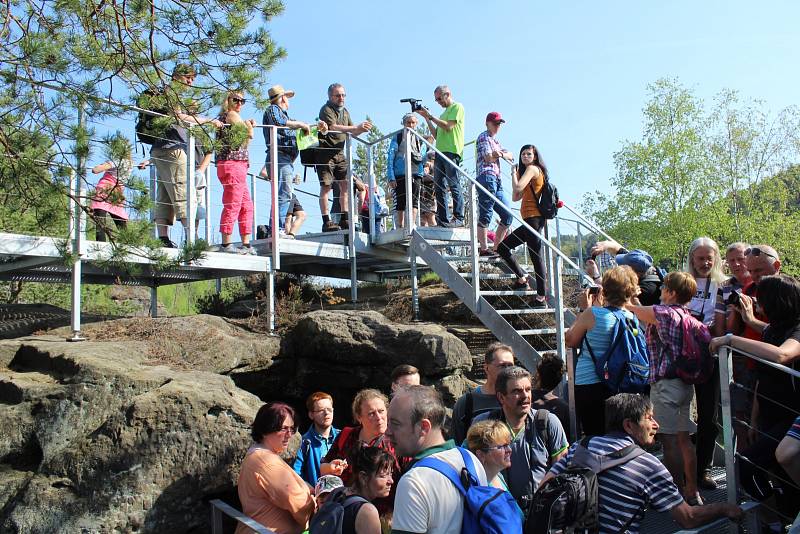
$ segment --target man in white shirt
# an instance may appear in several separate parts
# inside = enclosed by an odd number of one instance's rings
[[[428,457],[435,458],[449,464],[459,473],[464,466],[462,456],[452,440],[445,441],[442,431],[445,415],[445,409],[440,396],[433,388],[426,386],[411,386],[397,391],[390,403],[386,436],[393,444],[397,456],[413,456],[415,462]],[[400,480],[397,486],[392,527],[393,534],[421,533],[440,534],[460,534],[465,500],[450,480],[436,470],[423,467],[416,468],[412,467]],[[480,485],[487,485],[485,471],[477,458],[471,455]]]

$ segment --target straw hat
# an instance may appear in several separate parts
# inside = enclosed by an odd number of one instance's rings
[[[275,100],[281,96],[285,94],[288,98],[292,98],[296,93],[292,90],[286,90],[280,85],[276,84],[269,88],[268,93],[269,98],[271,102]]]

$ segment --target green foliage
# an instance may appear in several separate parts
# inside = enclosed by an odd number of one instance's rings
[[[388,139],[373,145],[371,149],[373,161],[373,170],[377,184],[386,191],[387,183],[387,169],[386,156],[390,142]],[[353,169],[354,173],[368,185],[367,180],[369,173],[367,150],[365,146],[360,143],[356,142],[355,156],[354,160]],[[366,133],[365,138],[368,142],[373,142],[385,135],[377,126],[373,125],[373,129]],[[366,120],[371,120],[368,115]]]
[[[3,5],[5,23],[0,31],[0,191],[0,231],[66,236],[70,176],[76,176],[88,191],[85,163],[101,143],[112,161],[120,161],[125,152],[130,158],[130,144],[120,132],[99,142],[94,127],[115,116],[130,120],[132,134],[134,116],[127,107],[110,102],[133,102],[146,91],[139,104],[166,114],[152,122],[162,133],[179,119],[194,123],[194,119],[207,114],[232,87],[249,93],[262,103],[269,71],[286,53],[271,40],[267,27],[273,17],[281,13],[284,5],[278,0],[132,0],[125,2],[108,2],[11,0]],[[135,245],[148,245],[146,225],[112,235],[112,245],[132,251]],[[131,201],[135,210],[148,208],[144,182],[137,180],[125,185],[134,191]],[[199,75],[192,85],[171,76],[175,64],[191,64]],[[209,130],[196,127],[195,133],[207,149],[213,146]],[[125,255],[122,251],[108,261],[112,263]],[[261,18],[265,23],[254,27],[250,22]]]
[[[789,271],[800,268],[800,257],[794,259],[798,232],[797,167],[790,165],[798,160],[800,117],[796,108],[783,109],[773,119],[760,102],[743,101],[735,91],[722,91],[714,100],[711,110],[688,89],[675,80],[662,79],[649,86],[650,98],[644,109],[644,126],[641,140],[625,141],[614,157],[617,173],[612,179],[613,196],[596,192],[585,196],[584,207],[602,227],[618,240],[632,248],[643,248],[670,268],[679,268],[684,264],[690,241],[701,236],[713,237],[723,247],[734,240],[772,244],[787,258]]]

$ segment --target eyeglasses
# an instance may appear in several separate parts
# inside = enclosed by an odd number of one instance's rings
[[[346,94],[344,93],[341,93],[337,94],[333,94],[332,96],[335,98],[345,98],[346,96]]]
[[[511,445],[510,443],[505,443],[507,444],[497,445],[492,447],[488,447],[482,448],[480,449],[485,452],[489,452],[495,450],[503,450],[510,449]]]
[[[779,260],[776,256],[761,249],[757,247],[747,248],[744,252],[744,256],[753,256],[758,257],[763,254],[776,260]]]
[[[321,408],[323,409],[315,410],[314,413],[333,413],[335,409],[331,408]]]
[[[294,434],[296,431],[296,427],[292,426],[286,426],[282,427],[278,430],[275,432],[282,433],[286,434],[284,433]]]
[[[244,104],[248,101],[247,100],[243,98],[233,97],[230,101],[236,104]]]

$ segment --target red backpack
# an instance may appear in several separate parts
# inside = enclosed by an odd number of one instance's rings
[[[675,308],[682,317],[681,322],[682,344],[681,354],[677,355],[674,362],[674,371],[676,376],[688,384],[701,384],[707,382],[713,373],[714,361],[709,349],[709,344],[711,337],[707,326],[693,317],[683,309]]]

